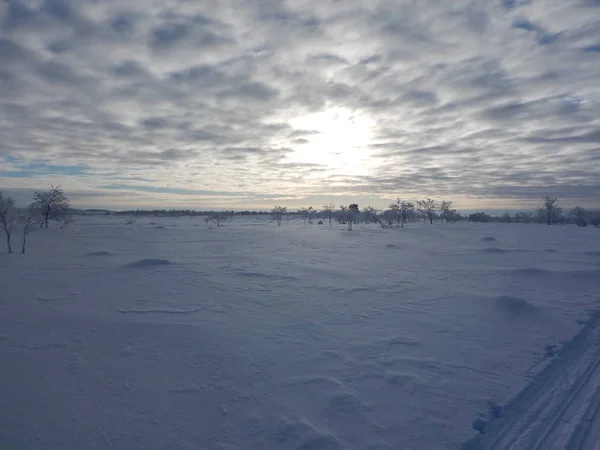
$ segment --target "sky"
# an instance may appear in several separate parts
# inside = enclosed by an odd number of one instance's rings
[[[600,0],[368,0],[4,0],[0,5],[0,191],[26,203],[34,190],[60,183],[75,206],[91,208],[210,208],[241,209],[270,208],[276,204],[292,207],[355,203],[383,206],[396,197],[449,199],[462,209],[517,208],[535,206],[544,195],[556,196],[565,204],[600,207]]]

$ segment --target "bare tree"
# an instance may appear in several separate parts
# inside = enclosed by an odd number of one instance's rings
[[[41,217],[40,226],[48,228],[50,221],[63,222],[63,228],[70,220],[70,205],[68,199],[65,195],[61,186],[52,186],[46,191],[34,191],[34,200],[31,207],[39,211]]]
[[[437,208],[437,206],[434,199],[429,198],[417,201],[418,210],[423,216],[425,223],[428,218],[431,225],[433,222],[434,213]]]
[[[305,228],[308,223],[308,225],[312,225],[313,221],[312,222],[313,217],[316,212],[316,211],[313,207],[310,207],[306,208],[302,208],[297,212],[302,215],[304,220],[303,225]]]
[[[383,211],[380,216],[381,218],[382,223],[383,221],[382,227],[386,226],[390,228],[393,228],[395,223],[399,223],[399,214],[397,210],[390,208],[390,209]]]
[[[572,217],[576,224],[580,227],[586,227],[587,225],[587,218],[588,214],[586,210],[584,208],[577,206],[571,210],[569,215]]]
[[[592,225],[596,228],[600,228],[600,210],[595,210],[597,211],[590,211],[588,215],[591,226]]]
[[[25,254],[26,249],[27,237],[31,232],[38,228],[39,213],[36,210],[29,209],[20,217],[20,221],[22,228],[22,253]]]
[[[558,199],[547,196],[543,198],[544,202],[543,206],[538,209],[538,213],[542,216],[549,226],[557,222],[559,217],[562,210],[557,203]]]
[[[347,206],[340,205],[340,209],[337,213],[337,219],[339,223],[347,225],[349,231],[352,231],[353,227],[353,224],[357,221],[359,212],[357,204],[351,204],[353,205]]]
[[[401,227],[403,228],[410,218],[412,216],[415,214],[415,208],[413,203],[411,202],[406,201],[402,201],[401,200],[400,205]]]
[[[7,249],[8,253],[12,253],[11,238],[13,232],[17,225],[17,217],[16,210],[14,202],[11,198],[4,198],[0,192],[0,226],[4,231],[6,239]]]
[[[452,208],[453,202],[451,201],[442,201],[440,208],[441,213],[440,214],[440,218],[448,223],[455,221],[458,215],[457,210]]]
[[[388,214],[393,217],[393,221],[396,223],[398,228],[400,228],[401,218],[400,206],[401,202],[399,198],[397,198],[397,200],[389,205]]]
[[[231,217],[231,214],[228,212],[211,212],[205,219],[205,223],[212,223],[216,225],[217,227],[221,227],[223,223]]]
[[[335,206],[332,202],[328,205],[324,205],[322,209],[322,211],[326,216],[329,221],[329,224],[331,227],[332,223],[332,219],[335,213]]]
[[[287,208],[285,207],[280,206],[276,206],[272,209],[271,213],[273,217],[277,222],[278,226],[281,226],[282,221],[285,214],[287,214]]]
[[[528,223],[532,221],[533,219],[533,215],[531,212],[527,211],[521,211],[514,214],[514,219],[515,223]]]
[[[390,221],[386,220],[385,214],[379,212],[376,208],[369,206],[365,208],[362,213],[363,220],[368,223],[375,223],[379,224],[384,229]],[[394,223],[393,217],[390,225]]]

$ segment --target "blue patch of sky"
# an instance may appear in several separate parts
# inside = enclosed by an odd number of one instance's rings
[[[89,169],[86,165],[57,165],[44,162],[24,163],[16,158],[9,156],[3,156],[2,159],[6,162],[15,166],[15,170],[0,170],[0,176],[15,178],[25,178],[34,177],[42,175],[86,175]]]
[[[584,47],[584,51],[587,52],[593,52],[600,53],[600,43],[592,45],[591,45]]]
[[[531,32],[536,34],[536,39],[539,45],[548,45],[553,43],[560,37],[560,33],[550,33],[546,31],[543,27],[530,21],[526,19],[517,19],[512,23],[513,28],[519,29]]]

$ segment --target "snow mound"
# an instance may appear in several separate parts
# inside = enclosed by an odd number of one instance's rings
[[[57,297],[39,296],[36,296],[35,299],[44,302],[49,302],[61,300],[63,299],[59,297]]]
[[[548,274],[550,272],[544,269],[536,268],[529,267],[531,268],[523,267],[525,268],[521,268],[513,269],[511,273],[519,275],[523,275],[527,276],[536,275]]]
[[[302,385],[323,384],[333,388],[337,387],[341,387],[341,383],[338,379],[331,377],[315,375],[311,376],[295,377],[290,380],[289,385]]]
[[[495,299],[493,306],[495,310],[503,312],[513,316],[528,316],[536,313],[540,310],[535,305],[524,299],[518,297],[508,296],[500,296]]]
[[[483,236],[482,241],[488,242],[491,242],[496,241],[496,238],[488,236],[484,237]]]
[[[391,346],[395,345],[412,346],[420,346],[421,342],[415,339],[410,337],[401,336],[397,336],[389,339],[389,345]]]
[[[354,414],[367,411],[372,408],[367,404],[359,399],[356,395],[346,391],[334,394],[327,400],[327,409],[330,411],[345,414]]]
[[[99,256],[108,256],[112,255],[112,253],[108,251],[96,251],[88,253],[87,252],[86,256],[90,256],[94,257]]]
[[[334,436],[330,434],[326,434],[319,431],[312,425],[304,421],[293,422],[285,421],[282,425],[278,427],[273,436],[275,441],[281,443],[285,443],[286,448],[294,448],[298,450],[340,450],[344,448],[338,439]]]
[[[423,381],[417,376],[412,374],[405,373],[391,372],[386,375],[386,381],[388,384],[397,385],[403,386],[412,383],[419,383]]]
[[[481,250],[482,252],[487,253],[491,253],[496,254],[505,253],[506,251],[502,249],[494,247],[489,247],[491,248],[486,248]]]
[[[246,272],[240,271],[235,274],[241,277],[252,278],[264,278],[272,280],[287,281],[293,281],[299,279],[296,277],[272,274],[274,275],[258,272]]]
[[[134,268],[139,268],[159,266],[167,265],[171,264],[171,261],[166,259],[150,258],[143,258],[131,263],[126,266]]]

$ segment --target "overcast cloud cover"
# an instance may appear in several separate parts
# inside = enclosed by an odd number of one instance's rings
[[[77,206],[258,207],[279,203],[294,206],[354,200],[382,205],[396,195],[414,199],[425,195],[458,200],[461,207],[520,206],[549,194],[587,206],[597,206],[600,195],[600,0],[593,0],[369,1],[347,0],[127,0],[7,0],[0,4],[0,189],[26,201],[29,190],[60,182]]]

